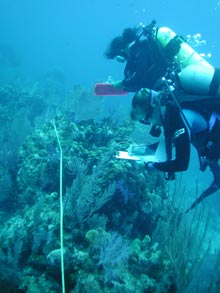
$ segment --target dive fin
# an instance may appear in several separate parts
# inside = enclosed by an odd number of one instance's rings
[[[201,202],[206,198],[215,192],[219,189],[219,186],[216,184],[215,179],[210,186],[196,199],[193,203],[185,212],[185,214],[187,213],[194,208]]]
[[[186,214],[192,209],[195,207],[207,197],[214,193],[215,192],[220,189],[220,177],[219,170],[220,172],[220,168],[218,161],[211,164],[209,164],[210,170],[212,171],[214,178],[214,179],[210,186],[205,190],[203,192],[193,203],[185,212]]]

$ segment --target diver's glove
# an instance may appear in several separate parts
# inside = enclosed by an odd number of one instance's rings
[[[153,124],[149,133],[151,136],[158,138],[161,134],[161,129],[159,125],[155,124]]]
[[[151,170],[155,170],[154,163],[150,161],[146,162],[144,162],[144,163],[146,170],[151,171]]]

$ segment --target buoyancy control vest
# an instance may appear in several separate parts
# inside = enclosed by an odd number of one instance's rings
[[[165,50],[173,40],[179,44],[178,51],[175,55],[175,60],[178,64],[181,70],[178,74],[179,83],[181,88],[187,93],[194,95],[202,95],[220,97],[220,69],[215,68],[208,62],[188,44],[180,37],[168,27],[161,27],[157,29],[156,39]]]

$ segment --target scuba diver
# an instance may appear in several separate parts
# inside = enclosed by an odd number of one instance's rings
[[[105,57],[109,59],[114,59],[121,62],[126,62],[124,73],[124,79],[117,81],[111,83],[115,88],[122,88],[126,91],[135,92],[143,88],[148,88],[158,90],[160,87],[161,78],[168,75],[171,79],[175,80],[176,85],[178,89],[192,95],[220,96],[220,69],[214,67],[210,64],[188,44],[179,36],[168,27],[156,27],[156,21],[154,20],[147,26],[138,28],[129,28],[125,29],[122,35],[113,39],[109,45],[105,53]]]
[[[194,146],[198,152],[201,172],[205,170],[209,166],[214,178],[211,184],[197,199],[186,212],[193,208],[204,199],[219,189],[220,189],[220,166],[219,162],[220,156],[220,106],[219,113],[210,111],[211,109],[204,109],[202,112],[198,111],[193,102],[180,105],[167,81],[165,81],[165,91],[157,92],[144,88],[137,92],[133,98],[132,105],[131,118],[147,125],[152,124],[150,134],[157,137],[161,136],[160,135],[159,127],[163,127],[163,131],[165,139],[165,144],[166,160],[161,162],[154,161],[144,162],[145,168],[149,170],[152,169],[157,169],[166,173],[166,179],[171,180],[175,179],[175,172],[179,172],[187,170],[190,158],[190,143]],[[172,148],[174,144],[175,156],[173,156]]]
[[[126,91],[135,92],[139,90],[144,87],[153,88],[154,84],[159,78],[165,74],[168,64],[163,53],[161,45],[155,41],[153,34],[153,26],[151,32],[146,39],[146,37],[140,33],[138,29],[134,28],[133,29],[129,28],[125,29],[122,35],[113,39],[105,53],[105,57],[108,59],[114,59],[120,62],[127,62],[124,71],[124,79],[112,83],[114,87],[122,88]]]
[[[205,198],[220,188],[220,167],[218,161],[220,157],[220,69],[214,67],[209,63],[178,35],[169,28],[165,27],[156,27],[156,21],[153,20],[148,26],[137,29],[125,29],[122,36],[116,37],[110,44],[105,54],[106,58],[127,62],[124,71],[124,79],[112,83],[113,87],[125,89],[125,91],[136,92],[132,102],[131,118],[146,124],[155,120],[150,132],[159,136],[160,125],[164,130],[166,154],[167,159],[163,162],[146,162],[145,165],[147,169],[154,168],[166,172],[168,181],[175,178],[175,172],[185,171],[188,167],[190,156],[190,142],[196,147],[199,156],[200,168],[203,172],[209,166],[214,178],[212,183],[200,196],[187,211],[194,207]],[[172,146],[174,142],[175,148],[175,159],[172,158]]]

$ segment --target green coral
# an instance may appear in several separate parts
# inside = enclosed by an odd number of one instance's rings
[[[65,177],[68,182],[68,170],[70,163],[74,157],[79,157],[87,162],[89,169],[93,168],[103,155],[109,154],[109,156],[119,148],[120,144],[116,144],[115,139],[124,132],[124,136],[129,136],[129,131],[126,124],[114,132],[114,138],[110,130],[115,124],[109,120],[105,120],[99,123],[92,121],[82,121],[77,124],[66,118],[62,116],[56,118],[56,123],[60,138],[63,150],[64,162],[64,171],[67,175]],[[51,182],[58,181],[58,172],[54,172],[54,170],[58,169],[59,160],[56,139],[52,123],[46,123],[42,129],[36,130],[34,134],[27,140],[26,144],[21,147],[19,154],[21,163],[18,175],[17,180],[21,189],[25,189],[27,187],[34,191],[40,186],[43,188],[51,188],[51,192],[57,189],[57,185]],[[123,171],[123,169],[119,167],[121,163],[116,163],[117,172]],[[114,165],[110,170],[114,171]]]
[[[141,173],[139,166],[134,162],[116,159],[115,155],[118,150],[128,148],[130,141],[131,126],[127,121],[118,128],[112,119],[107,118],[97,122],[93,120],[77,121],[72,121],[65,115],[58,115],[55,120],[63,151],[64,230],[65,266],[66,282],[70,292],[78,290],[85,292],[132,292],[150,290],[157,292],[159,285],[163,287],[163,275],[169,275],[168,266],[164,265],[166,259],[162,256],[159,248],[151,239],[149,235],[154,228],[156,221],[156,213],[162,205],[166,192],[165,183],[160,174]],[[54,290],[50,284],[60,272],[59,217],[58,195],[59,185],[59,152],[52,122],[47,122],[26,139],[26,143],[21,146],[19,153],[20,161],[16,179],[20,189],[17,199],[19,204],[18,213],[22,221],[24,237],[21,242],[23,248],[26,244],[28,249],[18,255],[21,288],[26,288],[31,292],[39,284],[44,284],[43,273],[45,269],[51,291]],[[7,245],[11,248],[15,237],[9,232],[18,226],[19,221],[14,217],[3,225],[6,227],[0,235],[3,251],[7,251]],[[106,256],[109,248],[108,243],[115,239],[127,248],[123,259],[123,248],[120,252],[122,261],[113,263]],[[27,267],[32,274],[35,270],[38,275],[32,278],[28,276]],[[126,189],[133,195],[124,201]],[[121,179],[124,183],[123,189],[118,188],[118,183]],[[103,249],[107,250],[104,256],[100,253]],[[105,259],[100,260],[101,256]]]

